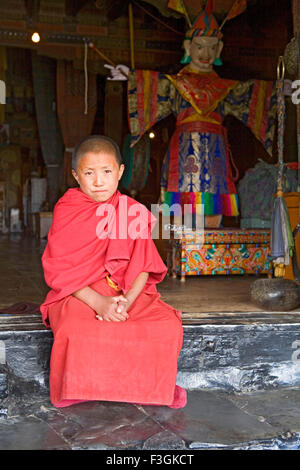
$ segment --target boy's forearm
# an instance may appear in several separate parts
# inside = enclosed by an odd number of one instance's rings
[[[99,299],[103,296],[93,289],[87,286],[72,293],[73,296],[82,301],[95,310],[99,304]],[[141,272],[137,277],[133,283],[132,286],[125,296],[127,298],[130,305],[134,302],[143,289],[149,277],[149,273],[145,272]]]
[[[130,305],[134,302],[143,289],[148,279],[149,275],[149,273],[145,272],[141,272],[137,277],[133,283],[131,288],[130,289],[125,295],[125,296],[128,300]]]
[[[97,300],[99,303],[99,295],[101,298],[101,294],[100,294],[93,289],[88,286],[85,287],[74,292],[72,295],[78,299],[82,301],[95,310],[96,308]]]

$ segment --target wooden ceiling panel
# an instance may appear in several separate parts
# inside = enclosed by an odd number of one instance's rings
[[[78,13],[83,7],[85,5],[88,3],[90,3],[86,0],[71,0],[73,1],[68,0],[64,0],[66,16],[75,17]]]
[[[165,16],[169,16],[180,17],[181,15],[167,7],[169,0],[143,0],[141,3],[148,3],[153,5],[159,10],[161,14]],[[205,6],[207,0],[184,0],[184,3],[188,12],[192,18],[198,15],[202,10]],[[216,17],[224,16],[229,10],[233,4],[235,0],[214,0],[214,13]],[[141,0],[135,0],[138,4]]]

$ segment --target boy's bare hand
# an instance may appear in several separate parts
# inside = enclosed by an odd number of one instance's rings
[[[129,316],[126,310],[126,306],[127,300],[122,294],[118,296],[102,296],[97,305],[95,310],[96,312],[96,317],[98,320],[113,321],[126,321]]]

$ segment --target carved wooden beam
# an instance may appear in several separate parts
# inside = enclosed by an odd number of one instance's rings
[[[27,13],[28,16],[31,20],[36,21],[38,20],[38,16],[40,7],[40,0],[25,0],[25,6]]]
[[[128,9],[128,5],[130,2],[130,0],[115,0],[111,2],[110,3],[107,8],[107,16],[109,21],[112,21],[118,18],[124,14],[127,15]]]
[[[65,8],[66,16],[75,17],[78,13],[83,7],[85,5],[89,3],[90,3],[91,0],[75,0],[71,1],[69,0],[65,0]]]

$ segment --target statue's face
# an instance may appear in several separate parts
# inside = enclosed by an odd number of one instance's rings
[[[191,40],[193,41],[186,41],[185,46],[186,50],[188,54],[191,58],[191,66],[198,71],[205,72],[210,72],[213,68],[213,64],[215,59],[220,56],[223,45],[222,41],[215,37],[207,37],[196,37]]]

